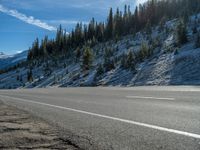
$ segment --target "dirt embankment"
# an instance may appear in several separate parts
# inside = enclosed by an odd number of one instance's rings
[[[6,105],[0,101],[0,149],[61,149],[63,150],[68,149],[70,150],[79,149],[78,147],[69,141],[59,136],[59,132],[54,128],[50,125],[40,119],[36,118],[25,112],[14,107]]]

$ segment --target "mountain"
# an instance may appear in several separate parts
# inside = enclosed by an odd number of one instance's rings
[[[91,48],[89,53],[92,53],[92,63],[89,70],[82,67],[84,63],[83,58],[80,60],[75,60],[74,57],[69,58],[65,58],[62,56],[44,61],[35,61],[34,65],[31,69],[27,66],[21,67],[16,70],[12,70],[6,73],[0,74],[0,88],[30,88],[53,87],[66,87],[89,86],[117,86],[166,85],[200,85],[200,73],[199,69],[200,63],[200,46],[196,46],[197,37],[198,33],[193,31],[193,24],[196,23],[197,29],[200,29],[200,19],[200,15],[191,16],[187,25],[187,42],[178,46],[177,45],[178,39],[176,38],[177,34],[177,29],[179,26],[180,19],[175,19],[168,21],[164,24],[163,30],[159,30],[159,26],[152,28],[151,32],[147,34],[146,32],[139,32],[135,35],[130,35],[122,37],[119,41],[112,40],[97,44]],[[85,51],[89,48],[82,48],[81,51]],[[130,63],[130,59],[135,61]],[[131,51],[133,56],[129,55]]]
[[[23,51],[23,52],[11,55],[7,55],[2,52],[0,52],[0,69],[3,69],[14,66],[15,65],[18,63],[23,61],[27,59],[28,51]]]
[[[200,85],[200,0],[185,0],[175,1],[171,0],[167,1],[163,0],[158,1],[150,0],[145,4],[137,8],[133,14],[125,7],[124,16],[118,11],[114,16],[111,8],[106,24],[102,23],[96,24],[94,18],[83,30],[82,24],[78,24],[74,31],[70,35],[66,35],[61,26],[57,31],[55,39],[51,40],[46,36],[41,42],[37,39],[34,41],[28,53],[27,62],[15,68],[0,72],[0,88],[31,88],[54,87],[68,87],[91,86],[131,86],[154,85]],[[185,5],[186,2],[191,5]],[[3,53],[1,57],[5,57]],[[155,12],[152,10],[157,9]]]
[[[0,56],[3,55],[5,54],[2,52],[0,52]]]

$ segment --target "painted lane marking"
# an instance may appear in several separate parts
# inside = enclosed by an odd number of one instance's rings
[[[121,122],[130,124],[139,126],[144,127],[161,131],[163,131],[176,134],[185,136],[190,137],[197,139],[200,139],[200,135],[198,134],[183,131],[167,128],[158,126],[144,123],[142,123],[130,120],[123,119],[109,116],[105,115],[103,115],[95,113],[84,111],[70,108],[61,106],[53,105],[45,103],[39,102],[34,101],[20,98],[16,98],[8,96],[4,96],[0,95],[0,97],[4,98],[8,98],[13,99],[20,101],[25,102],[36,104],[52,107],[57,108],[74,112],[79,113],[85,114],[89,115],[106,119],[114,120],[115,121],[119,121]]]
[[[154,97],[150,97],[136,96],[126,96],[126,98],[132,99],[136,98],[137,99],[150,99],[163,100],[168,100],[173,101],[176,99],[174,98],[166,98]]]

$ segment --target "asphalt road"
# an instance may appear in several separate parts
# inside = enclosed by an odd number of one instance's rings
[[[97,88],[59,88],[41,89],[19,90],[0,90],[0,99],[9,104],[16,106],[42,118],[59,128],[66,137],[79,146],[84,149],[98,149],[141,150],[200,150],[200,87],[174,87],[146,87],[124,88],[116,88],[112,87],[106,88],[101,87]]]

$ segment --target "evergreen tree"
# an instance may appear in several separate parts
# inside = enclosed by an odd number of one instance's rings
[[[126,68],[126,64],[127,56],[124,52],[121,57],[121,63],[120,61],[121,65],[122,68]]]
[[[52,70],[50,68],[49,63],[47,61],[44,68],[44,71],[45,75],[49,76],[50,74],[51,76]],[[55,66],[57,67],[56,60],[55,62]]]
[[[109,15],[106,28],[106,39],[109,39],[113,37],[113,12],[111,7],[110,10]]]
[[[177,27],[177,36],[178,44],[180,45],[184,44],[188,41],[187,36],[187,31],[185,23],[182,21],[180,21]]]
[[[197,26],[196,25],[192,28],[193,34],[195,34],[199,31],[197,31]]]
[[[151,24],[150,22],[152,21],[149,20],[146,25],[145,30],[146,28],[146,33],[149,34],[151,34],[152,33]]]
[[[33,51],[33,55],[35,59],[36,58],[40,56],[39,54],[40,54],[39,44],[39,40],[37,37],[36,40],[34,42],[32,46]]]
[[[42,40],[40,48],[40,55],[44,57],[47,57],[48,53],[47,50],[48,38],[49,37],[45,36],[44,40]]]
[[[77,47],[76,52],[76,61],[78,61],[80,59],[81,55],[81,51],[79,47]]]
[[[135,70],[135,63],[134,56],[132,51],[129,51],[129,52],[127,56],[127,68],[134,70]]]
[[[27,73],[27,81],[32,82],[33,80],[32,69],[30,69]]]
[[[134,30],[137,31],[139,30],[139,17],[138,6],[136,6],[136,7],[133,18],[133,22]]]
[[[200,33],[198,33],[198,34],[195,41],[195,48],[200,48]]]
[[[89,47],[85,47],[84,50],[83,56],[82,69],[85,70],[89,70],[92,64],[92,57],[93,57],[91,49]]]
[[[113,58],[112,59],[113,55],[113,50],[108,48],[105,49],[104,58],[104,64],[103,65],[106,71],[109,71],[115,68],[115,64]]]
[[[120,13],[119,8],[117,8],[117,10],[116,14],[114,18],[115,28],[114,29],[115,33],[113,34],[115,34],[115,38],[117,38],[121,36],[123,32],[123,22],[122,17]]]
[[[97,71],[96,75],[99,76],[103,74],[104,73],[104,69],[102,65],[103,64],[99,64],[97,68]]]
[[[55,43],[56,41],[56,50],[59,52],[61,52],[63,48],[63,30],[61,24],[57,31],[56,38]]]
[[[135,59],[132,51],[129,51],[128,54],[123,54],[121,60],[121,66],[126,69],[135,70]]]
[[[34,56],[33,51],[33,49],[29,48],[28,53],[27,59],[28,61],[33,60]]]
[[[109,71],[115,69],[115,64],[114,59],[110,58],[111,59],[107,58],[104,60],[104,67],[106,71]]]
[[[150,49],[147,44],[143,42],[141,45],[140,51],[139,51],[138,55],[138,59],[141,61],[145,60],[144,59],[149,57],[152,53]]]
[[[95,28],[96,30],[95,20],[93,17],[88,26],[88,36],[89,40],[93,40],[93,39],[95,35]]]
[[[184,18],[185,22],[182,21],[177,27],[177,38],[179,45],[181,45],[187,42],[187,35],[186,24],[188,20],[188,16],[192,15],[196,13],[200,12],[200,0],[149,0],[145,3],[140,5],[135,9],[134,13],[131,13],[130,6],[125,6],[123,13],[118,9],[114,15],[111,7],[106,23],[103,22],[97,23],[93,17],[88,25],[82,25],[82,23],[77,23],[76,27],[72,31],[68,36],[64,30],[63,31],[62,26],[58,28],[55,39],[50,40],[45,38],[39,43],[38,39],[35,40],[28,54],[28,58],[29,62],[33,62],[29,60],[32,60],[42,58],[60,56],[58,55],[70,56],[75,53],[72,51],[79,47],[83,47],[86,43],[92,46],[97,43],[114,39],[119,39],[120,36],[138,32],[145,29],[148,31],[154,26],[161,24],[161,30],[164,26],[165,21],[179,17]],[[194,31],[196,32],[196,28]]]
[[[20,79],[19,75],[18,74],[16,80],[19,81]]]

